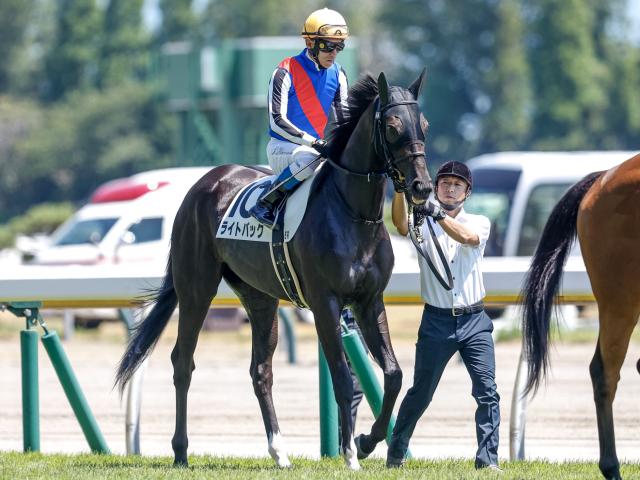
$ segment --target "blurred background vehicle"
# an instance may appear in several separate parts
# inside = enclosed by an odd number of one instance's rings
[[[467,163],[473,175],[473,194],[465,204],[465,209],[471,212],[482,214],[490,218],[492,225],[491,233],[484,256],[529,256],[533,254],[547,220],[553,208],[569,187],[591,172],[606,170],[632,157],[637,152],[617,151],[592,152],[506,152],[487,154],[470,159]],[[579,247],[576,243],[572,255],[579,254]]]
[[[47,244],[37,250],[24,253],[24,263],[42,265],[62,265],[154,261],[166,259],[173,220],[186,191],[210,169],[206,167],[188,167],[157,170],[140,173],[128,178],[113,180],[102,185],[93,193],[88,204],[79,209],[73,216],[52,233]]]
[[[209,171],[209,167],[186,167],[156,170],[140,173],[127,178],[117,179],[101,185],[92,195],[89,202],[57,229],[47,240],[32,244],[41,247],[23,253],[24,264],[53,266],[110,264],[119,263],[166,262],[169,250],[170,237],[175,215],[188,189],[203,175]],[[74,325],[95,328],[104,320],[118,320],[118,312],[114,309],[86,309],[73,310]]]
[[[587,151],[583,152],[504,152],[481,155],[466,161],[473,175],[473,193],[465,204],[466,210],[487,216],[491,221],[491,232],[485,251],[486,257],[531,256],[534,252],[551,211],[570,186],[591,172],[606,170],[632,157],[636,152],[622,151]],[[493,319],[505,316],[506,309],[494,307],[486,310]],[[566,322],[576,317],[575,309],[569,306],[563,310]],[[575,242],[571,255],[580,255],[579,244]]]

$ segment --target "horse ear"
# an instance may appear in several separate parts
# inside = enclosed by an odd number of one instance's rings
[[[426,75],[426,66],[422,71],[418,78],[407,88],[413,95],[416,100],[418,99],[423,86]]]
[[[377,82],[380,101],[380,105],[383,106],[389,103],[389,86],[385,76],[383,72],[381,72],[378,78],[378,82]]]

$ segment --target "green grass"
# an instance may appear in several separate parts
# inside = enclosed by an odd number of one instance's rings
[[[369,459],[361,462],[362,472],[349,472],[340,458],[317,460],[302,458],[292,458],[292,469],[279,470],[270,458],[254,458],[191,456],[189,468],[174,468],[170,457],[147,457],[104,455],[46,455],[34,453],[27,454],[13,452],[0,454],[0,479],[124,479],[128,480],[145,479],[197,479],[201,478],[230,479],[287,479],[324,480],[334,478],[383,479],[469,479],[499,478],[510,479],[601,479],[596,463],[578,462],[560,463],[534,462],[505,462],[502,466],[505,474],[499,475],[486,471],[475,471],[472,461],[452,460],[411,460],[400,470],[387,470],[382,459]],[[625,479],[640,479],[640,463],[622,465],[622,474]]]

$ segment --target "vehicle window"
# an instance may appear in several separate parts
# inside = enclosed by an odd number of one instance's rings
[[[133,244],[143,243],[153,241],[157,241],[161,239],[163,219],[161,216],[157,218],[145,218],[134,224],[129,227],[128,231],[134,234]]]
[[[102,218],[80,221],[70,227],[53,245],[57,246],[99,243],[116,222],[118,218]]]
[[[467,212],[487,216],[491,222],[491,232],[485,248],[485,256],[503,256],[504,244],[510,212],[518,181],[521,175],[521,170],[483,169],[477,169],[472,172],[473,182],[473,190],[464,207]]]
[[[568,183],[560,184],[545,184],[537,186],[532,190],[526,205],[517,251],[517,256],[529,256],[533,254],[540,238],[549,216],[552,210],[564,194],[572,185]]]

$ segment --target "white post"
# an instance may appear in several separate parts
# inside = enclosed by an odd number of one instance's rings
[[[148,357],[143,362],[132,377],[129,383],[125,426],[126,444],[126,451],[128,455],[135,454],[140,455],[140,418],[142,395],[142,386],[144,375],[148,362]]]
[[[524,460],[525,456],[525,429],[527,401],[524,391],[528,378],[527,363],[524,357],[523,353],[521,353],[519,361],[517,373],[513,391],[512,399],[510,423],[510,460]]]
[[[75,312],[71,309],[64,309],[63,312],[63,338],[65,341],[69,340],[73,337],[75,329]]]

